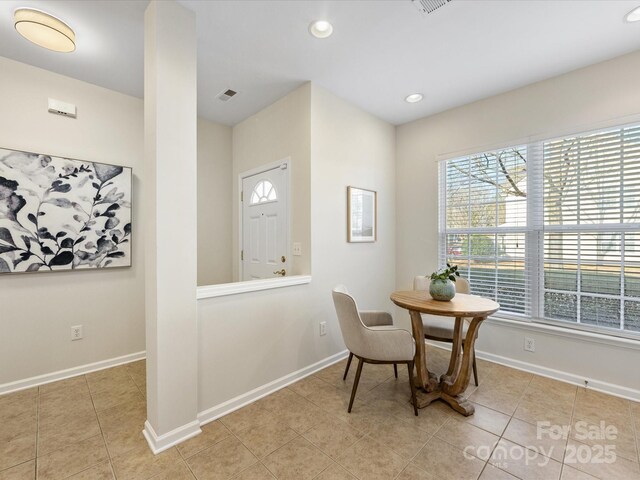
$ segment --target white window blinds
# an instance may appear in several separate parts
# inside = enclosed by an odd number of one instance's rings
[[[461,273],[470,280],[472,293],[495,299],[500,303],[502,312],[579,327],[632,334],[640,331],[640,124],[576,135],[452,159],[441,163],[440,256],[443,264],[447,261],[459,265]]]
[[[527,235],[527,146],[517,146],[512,148],[463,157],[446,162],[441,177],[444,183],[444,199],[445,234],[441,239],[441,251],[442,263],[448,261],[459,266],[460,273],[470,281],[471,293],[494,299],[499,302],[503,311],[519,314],[529,314],[530,286],[525,274],[525,262]]]
[[[544,314],[547,318],[594,326],[633,331],[640,331],[640,240],[638,233],[640,226],[640,126],[630,126],[544,142]]]

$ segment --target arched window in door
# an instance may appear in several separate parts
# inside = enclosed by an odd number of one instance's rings
[[[269,202],[277,201],[277,193],[274,187],[270,181],[266,180],[261,180],[263,181],[258,182],[253,191],[250,200],[250,204],[252,205]]]

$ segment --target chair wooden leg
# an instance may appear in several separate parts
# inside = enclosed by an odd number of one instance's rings
[[[353,386],[349,405],[348,409],[348,413],[350,413],[352,409],[352,407],[355,397],[363,365],[364,361],[360,358],[358,358],[359,361]]]
[[[410,361],[407,365],[408,368],[409,380],[411,391],[412,404],[414,408],[414,412],[415,416],[418,416],[417,401],[416,396],[416,392],[413,375],[414,363]]]
[[[350,367],[353,356],[353,353],[350,352],[348,359],[348,360],[343,377],[343,381],[345,381]]]
[[[394,373],[396,380],[398,377],[398,375],[397,364],[394,363],[393,365],[394,369]]]
[[[473,363],[472,365],[474,378],[475,384],[477,386],[479,386],[478,376],[476,360],[475,352],[474,350]]]

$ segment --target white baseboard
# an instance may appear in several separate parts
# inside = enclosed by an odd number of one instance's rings
[[[566,372],[502,356],[479,350],[475,350],[477,358],[546,377],[579,386],[585,387],[584,381],[584,377]],[[634,401],[640,402],[640,391],[619,385],[613,384],[595,379],[588,379],[588,384],[587,388],[604,393]],[[451,345],[428,341],[426,342],[430,345],[450,351]]]
[[[143,351],[84,365],[37,376],[0,385],[0,395],[5,394],[38,386],[80,375],[140,360],[146,358],[146,352]]]
[[[196,420],[160,436],[156,434],[152,426],[146,421],[143,433],[153,453],[157,454],[168,449],[201,433],[200,427],[206,424],[260,399],[310,375],[347,357],[349,352],[345,350],[297,371],[279,378],[266,384],[199,413]]]
[[[197,419],[162,435],[158,436],[151,425],[147,420],[144,425],[143,434],[150,448],[154,454],[158,454],[168,449],[201,433],[200,423]]]
[[[259,387],[203,411],[197,415],[201,425],[208,423],[232,412],[258,400],[306,377],[315,373],[320,370],[340,361],[348,356],[348,350],[345,350],[313,364],[291,373]]]
[[[201,433],[200,426],[215,420],[315,373],[320,370],[340,361],[348,356],[348,349],[284,376],[257,388],[208,409],[198,414],[198,419],[162,435],[158,436],[149,422],[145,422],[143,434],[154,454],[160,453]],[[145,358],[146,352],[136,353],[55,372],[1,385],[0,386],[0,395],[29,388],[108,368],[140,360]]]

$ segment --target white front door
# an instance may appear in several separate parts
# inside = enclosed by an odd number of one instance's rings
[[[284,163],[274,168],[242,179],[242,280],[263,279],[288,275],[288,185],[288,165]]]

